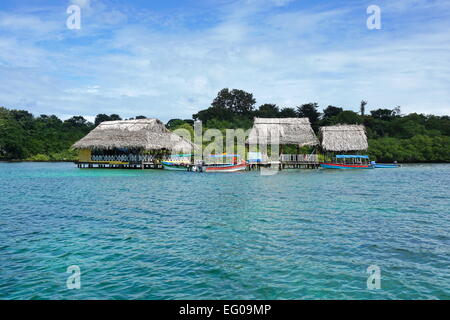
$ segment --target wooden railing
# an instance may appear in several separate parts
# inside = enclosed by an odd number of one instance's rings
[[[306,163],[310,164],[311,163],[315,164],[319,162],[318,155],[316,154],[281,154],[280,157],[280,161],[283,163]]]
[[[152,155],[136,155],[130,154],[128,155],[92,155],[91,158],[92,161],[107,162],[152,162],[154,158]]]
[[[154,162],[154,155],[136,155],[130,154],[128,155],[92,155],[91,160],[101,162],[138,162],[136,163],[145,162]],[[281,154],[279,159],[282,163],[303,164],[314,164],[319,163],[318,154]],[[163,158],[163,160],[188,162],[191,160],[188,158],[172,157],[168,156]],[[267,156],[263,156],[263,163],[268,161]],[[221,163],[225,160],[221,159],[217,163]]]

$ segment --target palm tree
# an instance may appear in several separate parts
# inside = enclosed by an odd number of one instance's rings
[[[361,103],[360,110],[361,116],[364,116],[365,114],[365,106],[366,106],[368,102],[364,100],[362,100]]]

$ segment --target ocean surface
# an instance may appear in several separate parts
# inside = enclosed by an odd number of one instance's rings
[[[354,171],[314,170],[288,170],[272,176],[264,176],[257,172],[223,174],[130,170],[77,169],[72,163],[0,163],[0,299],[450,299],[450,165],[406,165],[400,169],[382,169]],[[381,288],[373,291],[367,288],[367,267],[377,265],[381,271]],[[74,265],[81,269],[80,289],[68,290],[66,283],[68,277],[67,268]]]

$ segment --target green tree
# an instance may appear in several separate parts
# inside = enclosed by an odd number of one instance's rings
[[[362,100],[360,104],[360,115],[364,117],[365,115],[365,108],[368,102],[364,100]]]
[[[227,87],[220,91],[209,108],[200,111],[192,116],[194,120],[200,120],[206,124],[209,120],[216,119],[223,121],[232,121],[237,117],[241,117],[251,119],[254,114],[254,105],[257,103],[252,94],[242,90],[234,89],[230,91]]]
[[[116,114],[111,114],[110,117],[110,121],[119,121],[123,119],[118,115]]]
[[[371,115],[374,119],[378,119],[387,121],[391,120],[396,116],[396,112],[395,110],[385,109],[379,109],[371,111]]]
[[[325,109],[323,110],[323,114],[322,118],[324,119],[328,119],[337,116],[344,111],[343,108],[337,107],[330,105]]]
[[[114,114],[109,115],[104,114],[98,114],[95,119],[95,126],[98,126],[100,123],[108,121],[119,121],[123,119],[119,116],[120,115]]]
[[[65,123],[69,124],[74,127],[84,127],[84,126],[88,125],[88,122],[84,117],[80,116],[73,116],[73,117],[64,121]]]
[[[220,91],[217,96],[212,103],[212,107],[215,107],[223,109],[227,109],[231,111],[236,114],[247,115],[251,115],[254,110],[254,105],[256,104],[256,100],[254,99],[253,94],[237,89],[230,90],[226,88]]]
[[[204,109],[193,115],[193,119],[202,121],[203,123],[207,123],[208,121],[213,119],[217,119],[225,121],[230,121],[234,118],[234,114],[231,110],[218,107],[209,107],[211,108]]]
[[[297,111],[298,117],[302,118],[304,117],[309,118],[310,121],[313,128],[317,131],[318,126],[318,122],[320,118],[321,114],[318,110],[318,104],[316,103],[307,103],[309,104],[304,104],[299,107],[297,107]]]
[[[186,122],[180,119],[172,119],[167,122],[166,126],[169,130],[173,130],[182,125],[186,123]]]
[[[26,147],[26,133],[22,126],[16,121],[8,111],[2,110],[1,111],[2,107],[0,110],[0,159],[7,160],[22,159],[27,156]]]
[[[338,114],[335,118],[335,123],[342,124],[360,124],[363,122],[363,118],[355,112],[353,111],[347,110]]]
[[[106,121],[110,121],[110,117],[108,115],[104,114],[98,114],[95,119],[95,126],[97,126],[101,123]]]
[[[293,118],[297,117],[297,113],[295,109],[293,108],[286,107],[282,109],[281,110],[279,116],[281,118]]]
[[[276,118],[280,116],[280,111],[278,107],[274,104],[262,104],[256,112],[256,116],[258,117],[265,118]]]

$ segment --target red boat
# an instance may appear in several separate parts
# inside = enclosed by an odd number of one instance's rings
[[[329,162],[321,162],[320,167],[327,169],[373,169],[374,165],[370,163],[368,155],[337,155],[333,161]]]
[[[216,165],[208,166],[203,168],[204,173],[205,172],[232,172],[245,171],[247,166],[245,161],[244,163],[244,161],[239,164],[232,164]]]
[[[325,163],[320,163],[320,167],[328,169],[372,169],[375,168],[371,165],[357,165],[343,164],[331,163],[327,163],[323,162]]]

